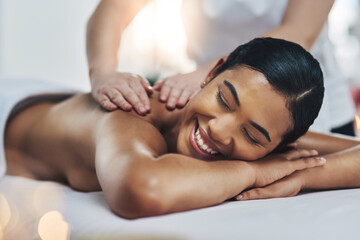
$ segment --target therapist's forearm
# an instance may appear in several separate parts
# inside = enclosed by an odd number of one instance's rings
[[[327,20],[328,15],[332,7],[334,0],[323,0],[319,1],[307,0],[290,0],[288,4],[279,27],[274,29],[263,35],[264,36],[284,39],[290,41],[295,42],[303,46],[306,50],[310,50],[316,40],[324,25]]]
[[[121,36],[121,23],[120,16],[116,12],[118,8],[116,4],[115,5],[109,1],[101,1],[97,8],[89,20],[87,27],[87,56],[90,75],[92,71],[99,69],[115,69],[117,65],[117,54]]]
[[[360,145],[337,153],[328,154],[324,156],[327,160],[326,164],[320,168],[316,168],[308,169],[296,173],[301,179],[303,183],[302,185],[302,189],[330,189],[347,188],[360,187]]]
[[[147,4],[148,0],[127,1],[111,0],[102,0],[89,20],[87,27],[87,56],[90,76],[93,71],[103,71],[116,70],[118,59],[117,57],[122,33],[139,11]]]

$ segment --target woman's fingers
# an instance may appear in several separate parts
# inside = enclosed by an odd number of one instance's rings
[[[318,152],[316,150],[298,149],[292,149],[287,152],[282,154],[283,156],[289,160],[291,160],[301,158],[307,157],[314,156],[318,155]]]
[[[282,179],[298,170],[320,166],[325,165],[326,159],[322,157],[315,156],[309,156],[311,157],[293,159],[289,158],[284,158],[284,154],[277,154],[275,155],[270,155],[266,157],[262,160],[256,161],[249,163],[255,171],[255,181],[253,187],[262,187]],[[312,152],[308,153],[301,151],[294,151],[292,157],[297,156],[303,156],[313,154]]]
[[[239,201],[242,200],[248,200],[263,199],[272,198],[274,193],[272,193],[266,187],[264,188],[255,188],[244,192],[235,197],[235,199]]]
[[[297,142],[293,142],[286,145],[288,146],[286,147],[291,148],[296,148],[298,144]]]
[[[237,201],[238,200],[244,200],[263,199],[281,197],[288,197],[297,195],[300,191],[302,187],[302,183],[301,178],[295,174],[292,174],[280,180],[265,187],[261,188],[256,188],[245,191],[235,197]]]
[[[309,157],[307,158],[306,158],[294,160],[291,162],[293,165],[293,171],[302,170],[308,168],[310,168],[324,165],[326,163],[326,159],[323,157]]]

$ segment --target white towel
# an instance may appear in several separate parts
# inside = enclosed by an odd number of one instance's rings
[[[5,174],[6,170],[6,163],[4,151],[4,136],[6,123],[9,116],[12,110],[16,104],[25,99],[33,96],[47,94],[53,94],[57,93],[62,94],[72,94],[78,92],[78,91],[62,86],[52,83],[38,80],[34,79],[16,78],[10,78],[0,77],[0,143],[0,181]]]

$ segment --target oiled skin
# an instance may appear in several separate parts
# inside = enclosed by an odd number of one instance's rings
[[[90,94],[81,94],[59,103],[41,103],[30,107],[19,113],[7,123],[5,138],[5,150],[8,167],[8,174],[21,175],[34,178],[68,182],[73,187],[79,190],[86,191],[101,190],[95,172],[95,143],[98,132],[109,118],[115,117],[119,125],[123,125],[118,134],[124,136],[127,143],[160,133],[158,129],[152,126],[164,127],[160,120],[167,121],[168,112],[163,104],[151,98],[155,107],[152,112],[146,116],[140,116],[133,112],[116,111],[112,112],[105,111],[93,100]],[[167,146],[164,141],[153,138],[151,144],[160,151],[155,154],[162,154],[166,152]],[[144,127],[145,131],[137,132],[139,125],[146,125],[150,125]],[[160,119],[155,119],[154,115],[165,116]],[[122,146],[115,146],[121,151]]]
[[[151,113],[145,116],[140,116],[134,112],[117,111],[109,112],[102,109],[92,98],[90,94],[80,94],[58,103],[39,103],[20,112],[8,121],[5,136],[5,152],[8,166],[7,174],[67,183],[76,190],[85,191],[102,190],[111,209],[120,216],[130,218],[158,215],[215,205],[232,198],[246,189],[266,186],[290,175],[295,177],[297,191],[303,188],[321,189],[355,187],[360,187],[360,167],[358,142],[350,140],[312,133],[299,140],[299,146],[305,149],[316,149],[328,159],[325,167],[315,167],[324,165],[308,151],[298,151],[282,155],[272,155],[258,161],[249,162],[226,159],[219,161],[202,161],[197,158],[189,144],[189,134],[194,125],[194,117],[198,118],[200,123],[218,146],[235,156],[244,156],[251,160],[262,157],[273,150],[280,141],[285,128],[283,123],[288,119],[287,110],[281,96],[273,90],[264,77],[255,71],[244,68],[238,70],[227,71],[215,78],[209,73],[206,87],[199,93],[181,110],[168,111],[164,103],[159,102],[157,92],[150,99],[152,107]],[[248,117],[253,117],[267,128],[273,141],[262,147],[254,146],[240,133],[234,133],[239,127],[233,123],[248,126]],[[224,78],[233,83],[238,91],[241,107],[236,107],[234,111],[229,111],[218,103],[215,93],[220,89],[229,105],[233,106],[230,93],[223,86]],[[258,99],[263,99],[261,105]],[[276,116],[271,112],[278,112]],[[251,130],[254,135],[259,134]]]

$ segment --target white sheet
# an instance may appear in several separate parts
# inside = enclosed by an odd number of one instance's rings
[[[218,206],[180,213],[134,220],[127,220],[116,216],[109,209],[101,192],[87,193],[77,192],[66,186],[56,183],[31,180],[19,177],[7,176],[0,182],[0,224],[8,222],[2,232],[6,239],[39,239],[38,231],[40,219],[50,211],[58,211],[70,227],[68,239],[146,239],[202,239],[206,240],[237,239],[287,239],[323,239],[330,240],[334,239],[360,240],[360,189],[337,190],[307,193],[291,198],[285,198],[236,202],[227,202]],[[7,221],[8,217],[7,204],[11,212],[11,219]],[[58,229],[61,224],[56,224],[52,227],[52,231]]]

